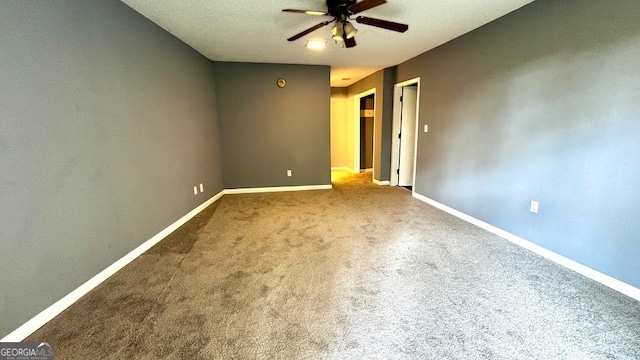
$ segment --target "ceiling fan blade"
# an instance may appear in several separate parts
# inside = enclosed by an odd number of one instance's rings
[[[310,15],[324,16],[328,16],[331,15],[327,13],[327,12],[315,10],[309,10],[289,9],[284,9],[281,11],[285,12],[300,13],[302,13]]]
[[[400,32],[404,32],[408,30],[408,25],[389,21],[361,16],[356,17],[356,22],[389,30]]]
[[[310,28],[287,39],[289,41],[294,41],[310,33],[323,27],[334,21],[324,21]]]
[[[356,46],[357,45],[356,42],[355,37],[350,38],[346,38],[346,35],[344,39],[345,47],[347,48],[351,48]]]
[[[356,14],[361,12],[381,5],[386,3],[388,1],[384,0],[364,0],[362,1],[357,3],[349,7],[348,10],[351,14]]]

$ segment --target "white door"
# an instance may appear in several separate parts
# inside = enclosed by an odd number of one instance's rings
[[[402,88],[401,108],[401,121],[400,144],[399,158],[398,181],[398,186],[413,186],[414,152],[416,132],[417,90],[417,86],[413,85],[411,86],[406,86]]]

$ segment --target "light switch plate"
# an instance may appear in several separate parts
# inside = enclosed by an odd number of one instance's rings
[[[424,132],[427,133],[428,131],[428,124],[425,124],[424,127]]]
[[[198,194],[198,190],[197,186],[194,186],[193,189],[194,195],[197,195]]]
[[[204,190],[203,183],[200,183],[199,188],[200,186],[200,192],[202,193]]]

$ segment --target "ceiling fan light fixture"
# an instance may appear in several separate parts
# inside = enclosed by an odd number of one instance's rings
[[[351,17],[354,16],[353,21],[370,26],[402,33],[407,31],[409,26],[405,24],[395,22],[381,19],[357,15],[365,11],[387,3],[387,0],[326,0],[327,11],[294,9],[283,9],[284,12],[293,13],[301,13],[309,15],[321,15],[332,19],[321,22],[287,39],[287,41],[295,41],[317,30],[333,23],[331,28],[332,38],[336,43],[341,42],[344,48],[352,48],[357,45],[355,35],[359,32],[351,21]]]
[[[352,38],[356,35],[358,31],[350,22],[346,22],[343,27],[344,31],[345,34],[347,39],[351,39]]]
[[[338,21],[331,30],[333,35],[332,38],[336,41],[344,41],[343,37],[344,29],[343,23],[342,23]]]

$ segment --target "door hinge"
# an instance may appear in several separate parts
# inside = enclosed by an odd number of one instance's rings
[[[397,175],[399,175],[399,169],[397,169]]]
[[[398,134],[398,139],[401,139],[401,133]]]
[[[400,102],[404,101],[403,100],[403,96],[400,96]]]

